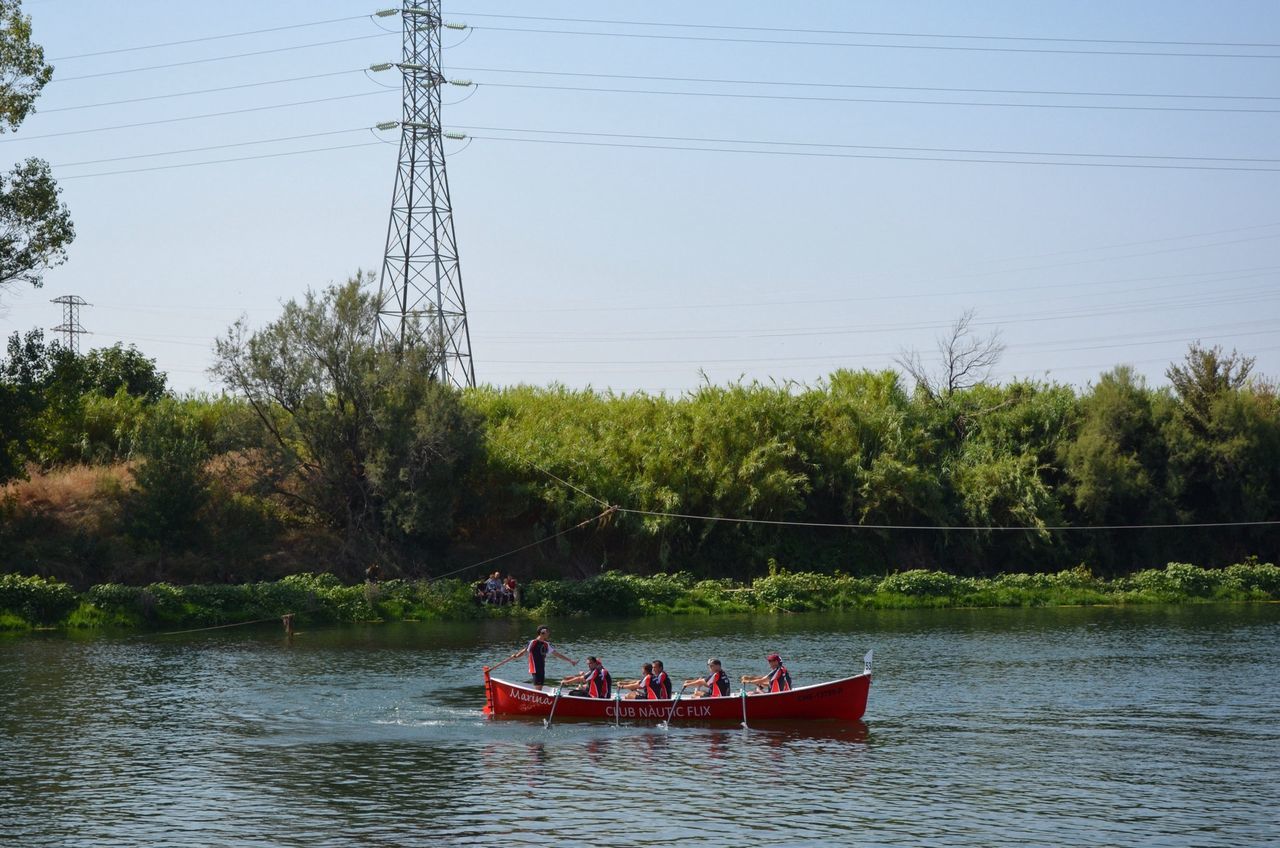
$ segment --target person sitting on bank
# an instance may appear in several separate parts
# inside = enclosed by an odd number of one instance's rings
[[[485,588],[485,598],[487,604],[499,605],[503,603],[503,583],[499,572],[495,571],[484,584]]]
[[[653,660],[652,665],[653,672],[650,679],[650,685],[646,697],[653,700],[668,699],[672,697],[672,681],[665,671],[664,665],[661,660]]]
[[[712,658],[707,661],[708,673],[704,678],[689,679],[684,682],[684,687],[696,687],[691,698],[710,697],[721,697],[730,695],[730,682],[728,676],[723,670],[721,662],[718,658]],[[703,692],[704,687],[707,691]]]
[[[545,681],[545,663],[548,655],[552,655],[568,662],[575,667],[577,662],[558,652],[549,644],[549,628],[544,625],[538,627],[534,639],[530,641],[526,647],[512,654],[508,659],[515,659],[523,655],[528,654],[528,667],[535,688],[541,689]]]
[[[581,673],[563,679],[561,685],[584,684],[579,688],[567,693],[569,696],[596,698],[610,698],[612,694],[612,680],[610,675],[598,658],[593,656],[588,656],[586,660],[588,669]]]
[[[624,695],[623,699],[647,699],[650,688],[653,669],[652,663],[644,663],[642,667],[642,677],[637,680],[627,680],[617,683],[617,689],[630,690],[628,694]]]
[[[755,684],[758,689],[753,694],[780,692],[791,690],[792,684],[790,676],[777,653],[771,653],[766,658],[771,670],[766,675],[744,675],[740,678],[743,684]]]

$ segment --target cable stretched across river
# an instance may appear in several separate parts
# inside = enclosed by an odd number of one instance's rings
[[[818,522],[717,516],[638,509],[615,505],[610,506],[609,502],[527,460],[521,460],[529,466],[597,503],[608,507],[597,519],[612,513],[724,523],[786,527],[803,527],[820,529],[878,530],[944,532],[1055,532],[1218,528],[1280,525],[1280,520],[1255,520],[1247,521],[1141,524],[1011,526],[999,525],[927,525]],[[594,519],[590,519],[561,533],[580,528]]]
[[[617,507],[616,512],[655,517],[663,517],[726,523],[837,529],[876,530],[911,530],[941,532],[949,531],[972,532],[1034,532],[1047,531],[1058,532],[1081,531],[1218,528],[1223,527],[1266,526],[1280,525],[1280,520],[1268,520],[1225,522],[1205,522],[1178,524],[1057,525],[1032,526],[976,525],[857,524],[776,520],[702,515],[645,510]]]

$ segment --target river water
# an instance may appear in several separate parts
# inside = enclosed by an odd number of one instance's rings
[[[632,675],[644,659],[662,658],[675,678],[699,675],[708,656],[720,656],[731,676],[763,672],[766,652],[780,650],[798,685],[859,672],[864,650],[876,649],[875,677],[864,722],[779,726],[613,725],[484,719],[480,665],[503,658],[529,638],[527,623],[424,623],[304,630],[288,641],[278,628],[233,629],[174,636],[25,636],[0,639],[0,843],[24,846],[147,846],[638,845],[699,844],[1250,846],[1280,843],[1280,604],[1029,610],[950,610],[648,620],[551,622],[555,647],[576,658],[599,653],[616,678]],[[498,674],[523,679],[517,661]]]

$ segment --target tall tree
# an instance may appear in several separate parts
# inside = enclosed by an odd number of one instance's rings
[[[26,159],[0,178],[0,287],[19,281],[41,286],[44,271],[65,261],[67,246],[73,241],[75,234],[69,211],[59,197],[60,191],[52,176],[47,162],[34,157]],[[16,130],[33,109],[35,99],[52,76],[53,67],[45,62],[43,48],[32,41],[31,19],[22,13],[21,0],[0,0],[0,134]]]
[[[398,356],[373,346],[370,337],[378,306],[365,288],[372,278],[361,275],[321,293],[308,292],[302,302],[288,301],[279,320],[251,333],[242,319],[217,344],[218,361],[214,370],[231,390],[243,396],[255,411],[267,436],[264,444],[269,482],[310,516],[344,533],[350,555],[386,543],[406,548],[439,542],[450,533],[460,492],[453,480],[480,448],[479,420],[461,406],[457,391],[431,379],[434,351],[415,346]]]

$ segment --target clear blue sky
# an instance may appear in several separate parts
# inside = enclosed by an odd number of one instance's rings
[[[1041,377],[1083,385],[1114,364],[1131,363],[1154,383],[1194,338],[1256,355],[1260,372],[1280,377],[1280,145],[1280,4],[1268,2],[802,2],[603,3],[475,0],[446,4],[446,19],[475,25],[471,33],[446,32],[446,74],[481,86],[446,91],[447,125],[485,138],[450,144],[449,174],[479,381],[675,391],[739,378],[817,380],[839,367],[886,368],[904,347],[931,351],[935,336],[968,307],[1009,345],[997,378]],[[37,154],[54,164],[80,236],[41,290],[11,288],[0,295],[0,333],[59,323],[58,294],[84,296],[85,346],[136,343],[183,389],[210,389],[211,342],[243,312],[258,326],[276,316],[280,302],[380,263],[397,152],[367,129],[399,115],[398,78],[355,70],[399,57],[398,18],[357,18],[389,5],[333,0],[191,3],[29,0],[23,5],[57,70],[32,116],[16,135],[0,138],[0,164]],[[336,19],[349,20],[107,55],[79,55]],[[106,173],[340,146],[347,149],[121,174]],[[749,84],[558,75],[532,72],[755,81]],[[721,149],[700,151],[537,142],[533,139]],[[81,131],[219,112],[234,114],[105,131]],[[119,74],[109,72],[247,53],[260,54]],[[1108,55],[1104,52],[1242,54],[1263,57]],[[546,87],[692,92],[697,95],[551,90]],[[1257,169],[1238,170],[1102,167],[1101,163]],[[989,159],[1080,164],[973,163],[947,159]],[[531,29],[631,35],[561,34]]]

